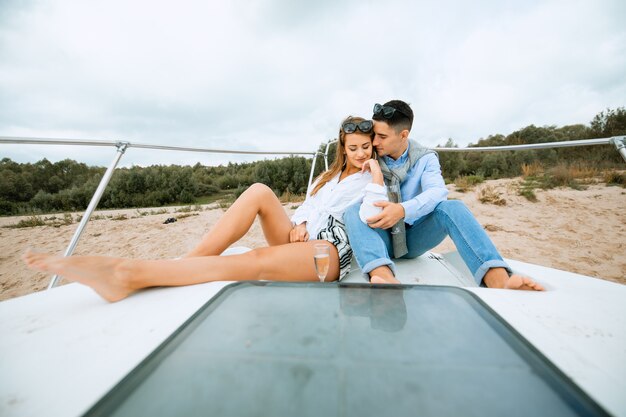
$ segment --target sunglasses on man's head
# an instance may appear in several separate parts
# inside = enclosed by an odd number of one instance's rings
[[[400,110],[390,106],[382,105],[378,103],[377,102],[374,106],[373,110],[374,116],[377,116],[382,115],[385,119],[389,119],[393,117],[396,111],[405,116],[408,117],[405,113]]]
[[[373,126],[373,122],[370,120],[365,120],[358,123],[351,122],[347,122],[342,125],[342,130],[347,134],[354,133],[357,129],[364,133],[371,133]]]

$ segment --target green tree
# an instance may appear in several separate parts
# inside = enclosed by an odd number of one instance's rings
[[[462,153],[456,152],[439,152],[438,154],[443,176],[450,181],[456,178],[464,171],[465,163]],[[454,142],[452,138],[449,138],[443,146],[446,148],[458,148],[458,145]]]
[[[608,137],[626,135],[626,110],[624,107],[620,107],[614,110],[608,109],[597,114],[591,122],[591,134],[595,137]]]

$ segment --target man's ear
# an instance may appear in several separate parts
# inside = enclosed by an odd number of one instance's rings
[[[405,129],[401,131],[401,137],[403,140],[408,138],[409,134],[409,130],[407,129]]]

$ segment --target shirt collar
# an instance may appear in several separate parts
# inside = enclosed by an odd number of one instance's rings
[[[383,156],[384,160],[388,167],[396,167],[404,164],[406,161],[408,157],[410,142],[409,142],[407,147],[406,149],[400,157],[396,160],[388,156]]]
[[[342,183],[349,182],[347,181],[352,181],[359,178],[363,175],[363,173],[359,171],[344,178],[341,182]],[[339,183],[339,180],[341,173],[340,171],[331,181],[338,183]]]

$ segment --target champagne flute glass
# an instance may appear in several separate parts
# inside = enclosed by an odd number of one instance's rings
[[[315,250],[314,259],[316,271],[320,282],[324,282],[329,269],[330,259],[330,255],[329,246],[326,244],[317,244],[314,246]]]

